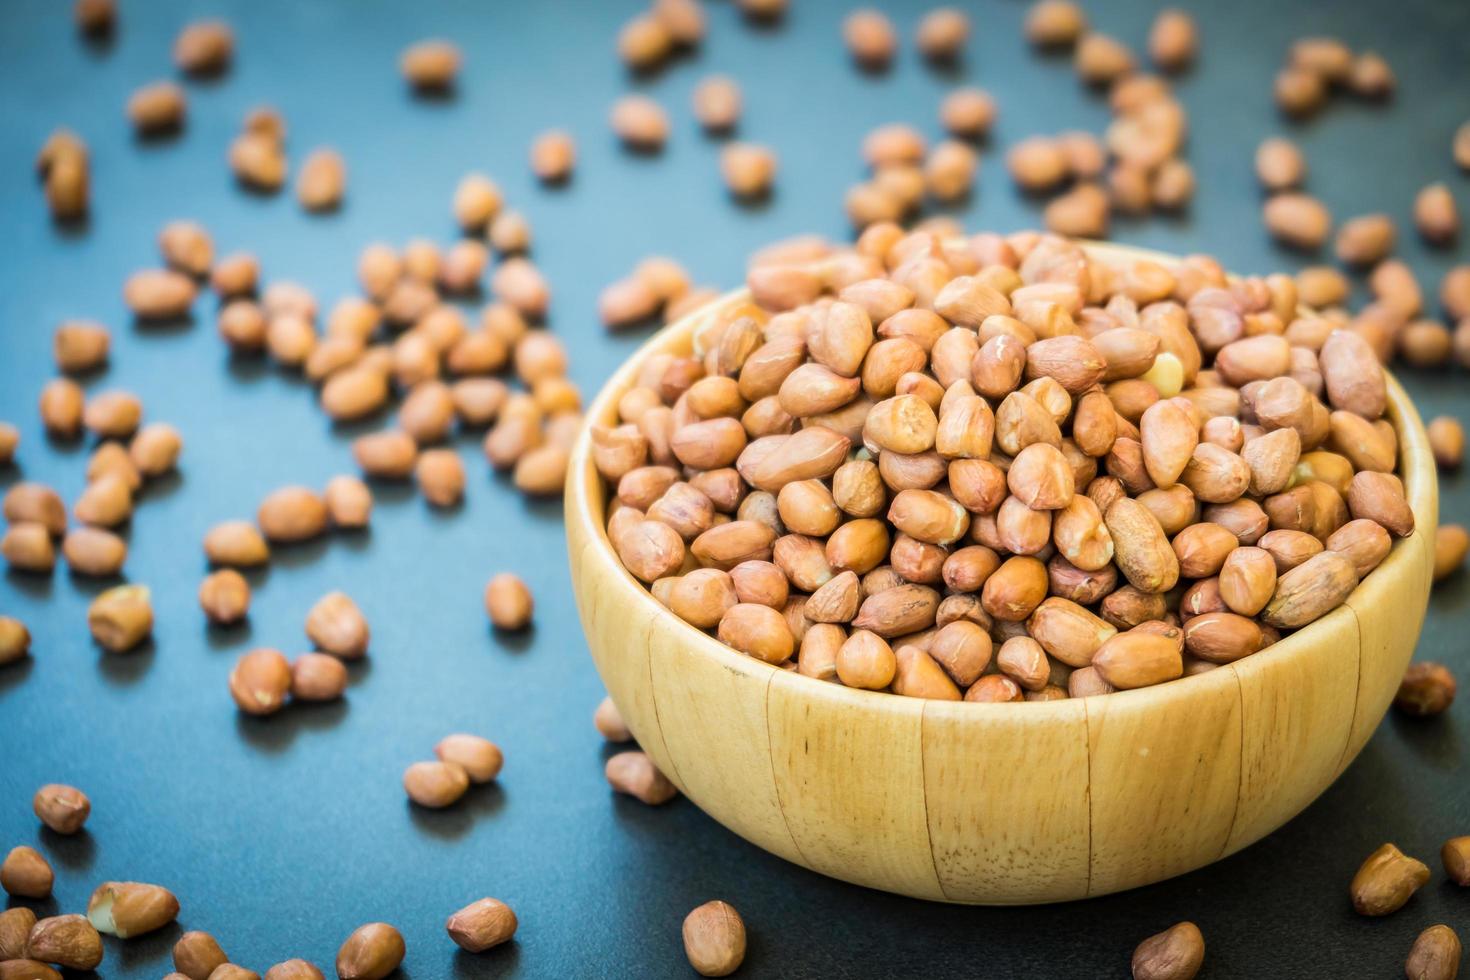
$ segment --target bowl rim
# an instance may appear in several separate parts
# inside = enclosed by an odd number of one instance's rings
[[[749,290],[739,286],[658,330],[619,366],[590,405],[570,456],[565,494],[566,521],[576,524],[586,544],[580,556],[584,573],[616,588],[615,602],[646,603],[654,627],[674,631],[688,648],[710,657],[727,670],[758,682],[768,683],[780,674],[789,674],[808,685],[808,694],[864,710],[912,711],[917,700],[925,712],[955,713],[976,720],[1024,717],[1027,723],[1053,716],[1060,722],[1074,718],[1080,701],[1084,707],[1097,698],[1109,698],[1108,704],[1141,707],[1150,700],[1158,711],[1239,686],[1242,677],[1269,669],[1278,661],[1314,646],[1318,624],[1336,615],[1356,615],[1348,606],[1365,584],[1388,576],[1427,575],[1426,570],[1414,568],[1415,556],[1396,539],[1388,556],[1364,578],[1340,606],[1255,654],[1217,668],[1147,687],[1052,701],[1027,702],[1019,717],[1013,704],[908,698],[888,692],[857,689],[811,677],[744,655],[676,616],[624,567],[606,534],[606,492],[591,456],[591,428],[615,418],[617,402],[632,385],[642,364],[655,354],[685,352],[698,324],[715,311],[750,300]],[[1384,367],[1389,399],[1386,414],[1398,438],[1397,471],[1415,519],[1414,535],[1437,521],[1437,473],[1422,421],[1406,391]],[[1182,258],[1167,253],[1113,243],[1079,242],[1091,257],[1143,260],[1176,265]]]

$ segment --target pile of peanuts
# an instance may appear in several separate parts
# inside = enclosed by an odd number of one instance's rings
[[[1336,608],[1415,523],[1395,470],[1398,438],[1386,417],[1386,378],[1372,346],[1341,317],[1302,312],[1291,276],[1229,280],[1216,262],[1200,255],[1169,264],[1123,255],[1093,256],[1071,240],[1034,233],[946,238],[878,223],[846,249],[803,238],[755,255],[746,278],[752,301],[714,310],[696,329],[690,356],[653,355],[618,404],[619,425],[593,428],[593,460],[613,494],[606,531],[624,565],[677,615],[742,653],[818,679],[912,696],[979,701],[1051,700],[1153,685],[1245,658]]]

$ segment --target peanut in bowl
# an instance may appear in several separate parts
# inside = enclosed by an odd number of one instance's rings
[[[1387,378],[1387,417],[1397,438],[1397,470],[1413,521],[1338,607],[1251,654],[1200,667],[1177,679],[1128,690],[1081,686],[1075,696],[1029,703],[981,703],[858,689],[749,656],[679,618],[627,570],[608,536],[609,487],[595,464],[591,426],[616,426],[620,402],[653,356],[690,354],[702,328],[752,298],[743,289],[701,309],[659,333],[614,375],[592,407],[569,468],[566,509],[573,582],[590,649],[607,688],[642,747],[674,784],[715,819],[758,846],[812,870],[858,884],[926,899],[979,904],[1040,903],[1106,894],[1175,876],[1227,856],[1276,829],[1311,803],[1357,755],[1387,710],[1413,651],[1427,602],[1437,508],[1434,465],[1418,415],[1401,387]],[[1089,261],[1115,266],[1139,261],[1178,270],[1181,259],[1107,245],[1086,245]],[[1218,608],[1218,594],[1205,594],[1200,609]]]

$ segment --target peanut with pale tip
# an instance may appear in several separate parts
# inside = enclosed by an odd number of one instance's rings
[[[99,594],[89,606],[87,617],[88,626],[95,641],[108,653],[124,653],[136,649],[151,633],[154,621],[150,590],[145,586],[134,584],[113,587]]]
[[[228,676],[229,691],[239,709],[246,714],[260,716],[274,714],[284,707],[292,686],[292,673],[290,663],[280,651],[268,648],[258,648],[241,655]]]
[[[164,887],[154,884],[127,881],[103,882],[94,890],[88,902],[87,917],[98,932],[127,939],[155,931],[173,922],[179,913],[180,906],[176,897]]]

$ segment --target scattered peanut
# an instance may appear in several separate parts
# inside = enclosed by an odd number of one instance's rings
[[[497,745],[482,737],[470,734],[452,734],[441,740],[435,747],[435,753],[441,762],[456,764],[464,770],[471,782],[478,784],[492,781],[498,776],[503,764],[503,754]]]
[[[421,92],[441,92],[452,89],[461,66],[461,55],[459,49],[449,41],[427,40],[416,43],[404,51],[400,59],[400,71],[413,88]]]
[[[632,735],[617,708],[610,697],[604,697],[594,712],[594,725],[606,741],[614,743],[632,741]]]
[[[844,39],[855,60],[864,68],[873,69],[885,68],[891,60],[897,48],[897,37],[892,25],[884,15],[873,9],[864,9],[852,13],[843,23],[842,31]]]
[[[257,512],[257,524],[267,540],[275,542],[292,543],[306,540],[319,535],[327,529],[328,515],[325,502],[316,492],[302,486],[288,486],[272,492],[261,504]]]
[[[1371,854],[1356,873],[1350,885],[1350,893],[1354,908],[1360,915],[1381,916],[1391,914],[1403,906],[1415,892],[1429,880],[1429,869],[1423,863],[1405,855],[1392,843],[1386,843]]]
[[[1449,840],[1442,846],[1441,859],[1447,875],[1455,884],[1462,886],[1470,886],[1470,836],[1460,836]]]
[[[55,567],[55,550],[51,536],[46,527],[36,522],[13,520],[0,540],[0,553],[13,570],[39,574],[49,574]]]
[[[175,40],[173,54],[175,62],[182,71],[196,75],[218,74],[227,67],[233,53],[234,37],[231,29],[226,22],[206,20],[195,22],[185,26]]]
[[[1455,678],[1443,664],[1422,661],[1411,664],[1405,674],[1394,700],[1394,706],[1406,714],[1421,717],[1442,714],[1453,702],[1457,689]]]
[[[406,951],[404,940],[398,930],[385,923],[378,922],[364,925],[355,930],[341,946],[336,959],[336,970],[340,980],[381,980],[396,970],[403,959]]]
[[[126,939],[152,932],[167,925],[175,920],[179,911],[179,902],[173,894],[161,886],[137,882],[105,882],[96,888],[88,902],[87,918],[98,932]]]
[[[624,751],[611,756],[605,765],[605,774],[609,783],[615,791],[631,796],[648,805],[661,805],[668,802],[678,795],[678,790],[654,765],[647,755],[638,751]]]
[[[0,666],[17,662],[29,654],[31,638],[28,628],[19,620],[13,617],[0,615]]]
[[[741,92],[736,82],[727,76],[716,75],[705,78],[695,87],[692,98],[694,115],[702,127],[711,132],[728,132],[738,124],[742,106]]]
[[[298,175],[296,189],[299,202],[305,210],[317,212],[333,210],[340,205],[345,190],[346,178],[345,162],[339,153],[330,149],[318,149],[307,156]]]
[[[1470,532],[1462,525],[1444,524],[1437,527],[1434,545],[1434,564],[1433,578],[1436,583],[1448,577],[1461,568],[1470,549]]]
[[[1462,952],[1461,942],[1453,929],[1449,925],[1438,924],[1426,928],[1416,939],[1405,962],[1405,974],[1412,980],[1454,980],[1458,975]]]
[[[484,597],[485,607],[493,625],[498,629],[509,630],[521,630],[530,624],[533,608],[533,598],[529,589],[520,578],[510,573],[499,573],[492,578],[486,587]]]
[[[766,147],[743,143],[730,143],[721,152],[720,165],[722,176],[731,193],[739,198],[753,198],[762,196],[768,193],[775,176],[777,164],[774,154]]]
[[[353,600],[342,592],[331,592],[319,599],[308,613],[305,624],[306,635],[318,649],[343,659],[359,659],[366,654],[370,637],[370,630],[366,618]]]
[[[300,655],[290,666],[290,693],[293,698],[308,701],[330,701],[341,697],[345,690],[349,679],[347,669],[339,658],[320,653],[313,652]]]
[[[1199,929],[1193,922],[1183,921],[1143,941],[1134,951],[1131,967],[1134,980],[1193,980],[1201,969],[1205,953],[1205,942]]]
[[[134,649],[148,637],[152,630],[153,620],[149,589],[145,586],[129,584],[114,587],[101,593],[92,601],[88,611],[88,626],[96,642],[108,653],[122,653]]]
[[[289,662],[280,651],[267,648],[257,648],[242,655],[237,661],[229,676],[228,683],[230,692],[240,710],[250,715],[267,715],[277,712],[284,706],[292,685],[292,672]]]
[[[446,922],[446,930],[453,941],[463,949],[473,953],[478,953],[511,940],[518,927],[518,920],[513,910],[505,903],[493,898],[485,898],[470,904],[451,915]]]
[[[645,96],[632,95],[623,97],[613,107],[610,119],[611,127],[615,135],[632,149],[649,152],[658,151],[668,137],[669,123],[666,113],[658,103]]]
[[[33,798],[33,810],[38,818],[49,828],[59,834],[72,835],[81,830],[90,813],[90,802],[86,795],[76,788],[63,784],[48,784],[38,789]]]
[[[175,970],[192,980],[208,980],[213,971],[228,962],[228,958],[214,937],[208,933],[195,930],[186,932],[173,945],[172,956]]]
[[[44,857],[33,848],[26,846],[17,846],[8,853],[0,865],[0,888],[10,895],[18,898],[43,899],[50,897],[54,880],[54,872]]]
[[[403,785],[408,796],[416,804],[429,808],[444,808],[458,801],[468,789],[470,779],[464,768],[454,762],[436,761],[424,761],[411,764],[403,775]]]
[[[127,103],[127,116],[140,136],[151,137],[176,131],[183,125],[186,109],[186,100],[183,90],[173,82],[159,81],[142,87],[134,91]]]
[[[532,171],[542,182],[553,183],[564,181],[569,178],[575,165],[576,151],[574,139],[569,133],[559,130],[550,130],[538,136],[531,146],[530,161]]]
[[[682,930],[685,951],[690,963],[702,977],[723,977],[734,973],[743,962],[747,945],[745,925],[739,913],[728,903],[721,901],[710,901],[692,910],[684,919]]]
[[[101,962],[105,952],[97,930],[85,915],[67,914],[40,919],[31,929],[27,943],[27,955],[36,960],[74,970],[94,970]]]
[[[1413,210],[1415,222],[1421,236],[1430,244],[1442,246],[1452,243],[1459,234],[1460,220],[1455,198],[1444,183],[1434,183],[1423,188],[1415,198]]]

